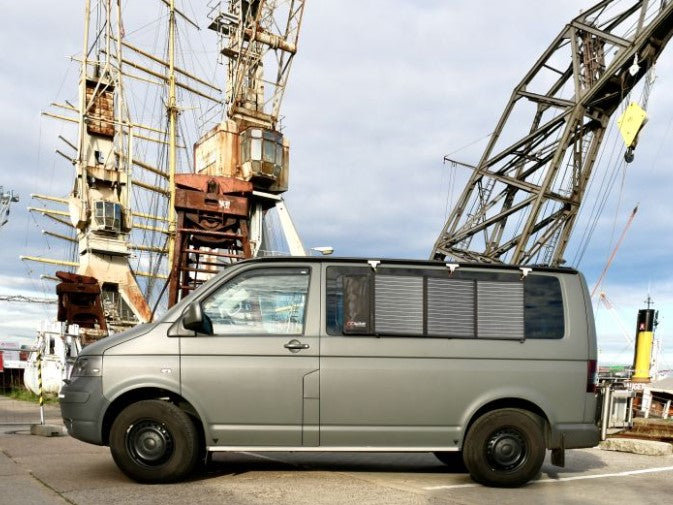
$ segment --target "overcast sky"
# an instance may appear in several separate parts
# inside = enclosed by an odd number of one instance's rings
[[[308,0],[299,45],[282,110],[285,132],[291,142],[291,188],[285,199],[306,247],[333,245],[338,255],[427,259],[451,207],[469,172],[442,163],[444,154],[475,164],[513,89],[566,23],[592,0],[541,1],[433,0]],[[53,100],[77,95],[71,84],[77,68],[68,60],[81,52],[83,1],[49,1],[7,2],[0,23],[0,108],[5,119],[0,139],[0,185],[20,193],[21,202],[13,206],[9,223],[0,230],[0,292],[53,296],[53,284],[38,281],[43,268],[19,262],[19,254],[47,254],[40,231],[44,224],[27,213],[31,193],[68,192],[73,170],[53,153],[59,125],[39,115]],[[673,245],[673,198],[669,195],[673,184],[673,92],[673,49],[662,55],[648,109],[650,120],[642,134],[633,163],[620,173],[588,248],[578,265],[592,288],[633,208],[638,202],[641,208],[602,286],[617,310],[596,307],[602,362],[631,363],[635,316],[649,292],[661,314],[658,336],[666,352],[663,368],[673,368],[673,275],[669,264]],[[54,306],[29,306],[0,302],[0,336],[33,334],[40,318],[54,318]],[[182,2],[184,11],[201,16],[206,0]],[[217,58],[213,40],[203,32],[206,57]],[[580,223],[566,257],[573,258],[584,223]],[[596,168],[595,180],[615,167],[606,162]],[[593,206],[597,194],[589,194],[584,206]],[[221,66],[217,79],[223,84]]]

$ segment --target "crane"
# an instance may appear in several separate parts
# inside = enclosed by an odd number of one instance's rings
[[[175,247],[169,284],[169,306],[196,288],[215,272],[233,261],[258,255],[263,248],[263,223],[267,212],[274,207],[291,254],[304,255],[304,250],[281,196],[288,188],[289,166],[289,142],[279,127],[280,109],[293,59],[297,51],[297,44],[306,0],[223,0],[211,2],[210,22],[209,28],[219,35],[221,55],[227,60],[227,76],[224,120],[200,139],[195,145],[194,154],[196,174],[178,175],[175,180],[177,221]]]
[[[0,186],[0,228],[5,225],[8,221],[9,212],[11,203],[15,203],[19,201],[19,196],[11,190],[7,190],[2,186]]]
[[[478,164],[471,167],[471,176],[433,247],[431,257],[440,260],[450,257],[469,262],[560,265],[564,263],[564,252],[567,246],[610,119],[639,81],[650,71],[673,34],[673,2],[602,0],[568,23],[515,88]],[[643,125],[642,117],[639,126],[628,136],[626,160],[632,159],[639,129]],[[529,118],[528,127],[522,132],[517,130],[522,118]]]

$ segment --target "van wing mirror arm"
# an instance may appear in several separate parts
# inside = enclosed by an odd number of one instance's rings
[[[196,332],[185,328],[182,323],[182,319],[179,319],[173,323],[168,330],[167,335],[169,338],[192,337],[196,337]]]
[[[194,337],[199,333],[209,335],[213,335],[213,329],[211,320],[203,311],[199,302],[194,302],[187,306],[181,316],[171,327],[168,333],[169,336],[178,337]]]

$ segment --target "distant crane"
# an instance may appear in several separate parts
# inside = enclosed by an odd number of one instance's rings
[[[227,82],[224,120],[197,142],[194,151],[196,174],[180,175],[175,178],[177,230],[169,287],[169,306],[195,289],[216,271],[237,260],[256,256],[269,244],[263,234],[265,216],[270,209],[276,209],[282,232],[292,255],[306,254],[281,196],[289,188],[289,141],[282,133],[279,125],[281,104],[297,46],[306,0],[215,0],[208,4],[212,7],[209,28],[219,34],[221,55],[227,59]]]
[[[11,190],[7,190],[2,186],[0,186],[0,228],[4,226],[8,222],[8,218],[10,210],[10,204],[15,203],[19,201],[19,196],[15,192]]]
[[[560,265],[565,262],[564,255],[610,119],[639,81],[650,71],[673,34],[673,2],[638,0],[603,0],[583,12],[565,27],[515,89],[478,164],[472,167],[472,174],[433,248],[431,257],[440,261],[448,257],[469,262]],[[626,135],[623,129],[631,123],[625,119],[620,122],[620,129],[625,138],[627,163],[631,158],[644,117],[644,112],[635,107],[639,120]],[[515,129],[528,117],[532,119],[523,133]]]

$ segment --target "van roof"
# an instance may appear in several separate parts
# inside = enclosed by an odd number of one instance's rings
[[[578,270],[568,267],[553,267],[538,265],[525,265],[493,264],[427,260],[399,259],[379,257],[350,257],[328,256],[268,256],[244,260],[244,262],[282,263],[291,262],[300,262],[341,263],[363,264],[367,265],[371,261],[378,261],[380,266],[397,265],[405,265],[435,267],[450,264],[455,264],[461,267],[466,267],[484,269],[514,270],[518,271],[523,268],[529,268],[533,271],[541,271],[553,273],[578,274]]]

